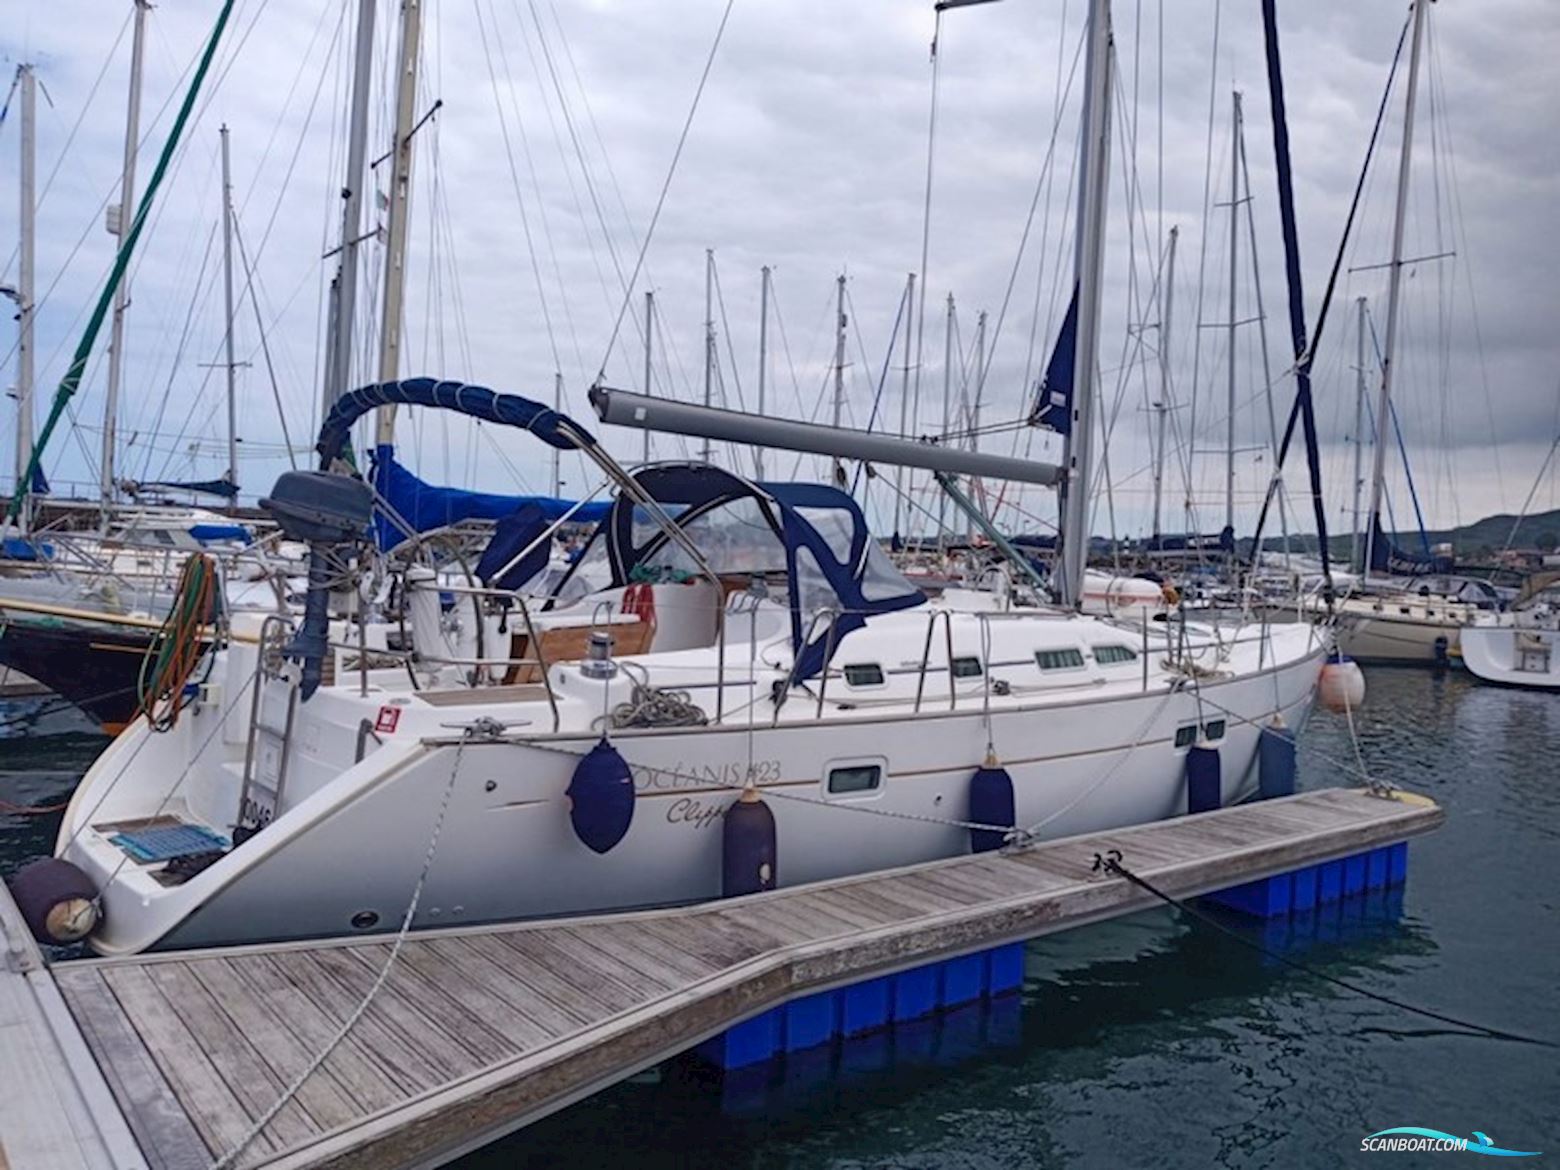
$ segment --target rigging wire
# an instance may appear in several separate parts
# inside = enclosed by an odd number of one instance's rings
[[[598,380],[604,379],[606,365],[616,344],[617,338],[641,271],[667,196],[721,43],[735,0],[726,0],[724,10],[680,134],[632,272],[624,287],[623,299],[616,316],[598,374]]]

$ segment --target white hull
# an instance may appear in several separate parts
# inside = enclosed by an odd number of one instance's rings
[[[1560,691],[1560,631],[1516,628],[1507,624],[1468,627],[1462,634],[1462,662],[1468,670],[1483,681],[1532,689]]]
[[[713,899],[721,895],[722,817],[750,769],[778,823],[778,882],[786,886],[962,854],[969,850],[968,780],[987,750],[981,678],[950,683],[945,670],[920,711],[889,693],[875,702],[832,680],[821,720],[811,696],[795,693],[775,722],[767,712],[748,727],[741,703],[769,693],[769,679],[727,687],[725,723],[712,727],[621,730],[612,739],[632,768],[637,794],[631,829],[609,854],[594,854],[572,833],[565,789],[578,759],[598,738],[589,728],[600,698],[562,699],[564,731],[521,728],[502,742],[456,745],[457,728],[480,716],[516,719],[516,703],[499,704],[477,687],[455,702],[329,686],[300,707],[287,786],[294,796],[268,827],[183,884],[164,886],[107,842],[117,821],[155,811],[222,828],[235,819],[249,702],[220,696],[162,736],[136,725],[117,740],[84,779],[62,827],[58,853],[86,871],[104,892],[104,921],[92,944],[104,953],[336,935],[398,928],[423,865],[446,792],[450,802],[414,925],[432,927]],[[991,701],[991,742],[1015,781],[1017,824],[1047,838],[1162,819],[1185,811],[1185,728],[1217,732],[1226,804],[1253,789],[1259,730],[1276,715],[1297,729],[1308,713],[1325,649],[1315,631],[1298,625],[1236,642],[1232,632],[1204,633],[1211,673],[1195,687],[1160,670],[1161,651],[1125,664],[1087,665],[1061,685],[1019,685]],[[1090,619],[1038,617],[992,623],[992,634],[1016,640],[1008,675],[1038,674],[1027,641],[1038,633],[1052,644],[1130,643],[1139,632]],[[877,648],[918,663],[925,616],[891,615],[852,635],[843,662]],[[875,764],[884,770],[880,787],[860,795],[830,794],[824,777],[843,764]],[[398,729],[354,764],[358,726],[395,703]],[[954,615],[954,653],[980,647],[977,617]],[[229,651],[227,695],[241,696],[253,656]],[[559,665],[552,672],[561,697],[583,686],[577,670]],[[756,661],[763,677],[766,648],[744,645],[727,660]],[[993,639],[992,659],[1009,657],[1007,645]],[[534,701],[526,717],[542,723]]]

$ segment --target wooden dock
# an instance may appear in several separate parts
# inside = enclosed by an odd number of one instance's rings
[[[456,1157],[789,1000],[1143,909],[1155,900],[1126,881],[1093,870],[1095,853],[1120,849],[1124,864],[1174,897],[1199,895],[1402,841],[1440,826],[1444,813],[1430,802],[1383,799],[1355,790],[1330,789],[1113,832],[1094,834],[695,907],[418,934],[406,942],[382,987],[346,1038],[235,1161],[235,1165],[300,1168],[432,1165]],[[63,1001],[50,1015],[55,1038],[12,1049],[9,1029],[0,1086],[0,1169],[106,1166],[207,1167],[233,1149],[324,1048],[369,992],[392,950],[383,938],[221,949],[61,964],[23,976]],[[9,1075],[55,1101],[44,1118],[4,1087]],[[80,1144],[56,1155],[30,1137],[39,1122]]]

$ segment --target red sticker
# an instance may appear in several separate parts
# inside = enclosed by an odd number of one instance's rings
[[[375,731],[381,733],[394,733],[397,727],[400,715],[400,708],[392,706],[383,706],[379,709],[374,727]]]

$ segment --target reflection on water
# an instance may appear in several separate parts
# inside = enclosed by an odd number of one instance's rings
[[[767,1167],[1353,1166],[1361,1136],[1389,1126],[1418,1124],[1464,1134],[1478,1128],[1506,1147],[1548,1150],[1560,1143],[1560,1065],[1543,1049],[1458,1035],[1265,958],[1205,924],[1165,908],[1039,940],[1029,946],[1023,994],[791,1059],[727,1080],[688,1055],[580,1103],[464,1161],[469,1170],[516,1166]],[[1232,915],[1220,918],[1253,939],[1373,991],[1496,1026],[1550,1036],[1560,1032],[1555,989],[1560,986],[1560,696],[1503,690],[1410,670],[1370,670],[1367,702],[1357,719],[1366,766],[1379,778],[1431,795],[1449,811],[1445,829],[1413,843],[1407,888],[1345,902],[1314,917],[1260,925]],[[0,745],[0,798],[23,804],[59,800],[101,747],[100,738],[58,737]],[[1339,766],[1354,759],[1343,720],[1318,712],[1302,736],[1301,784],[1315,787],[1352,782]],[[0,872],[49,849],[59,819],[0,817]]]

